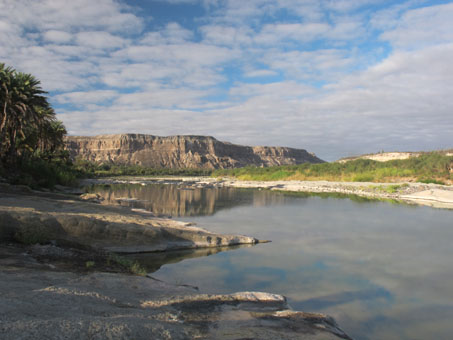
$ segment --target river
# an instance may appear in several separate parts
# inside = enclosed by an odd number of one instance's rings
[[[198,286],[203,293],[229,293],[239,291],[265,291],[285,295],[294,309],[331,315],[348,334],[356,339],[450,339],[453,335],[453,211],[419,206],[367,200],[303,195],[288,195],[273,191],[225,188],[209,188],[201,189],[185,188],[175,184],[160,185],[112,185],[91,187],[91,191],[99,193],[109,202],[123,204],[153,211],[156,215],[171,216],[176,219],[193,222],[211,231],[252,236],[273,242],[231,249],[206,249],[155,254],[144,254],[131,256],[148,268],[153,277],[169,282]]]

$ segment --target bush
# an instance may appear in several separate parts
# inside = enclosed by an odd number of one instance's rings
[[[423,179],[418,179],[417,182],[428,184],[434,184],[445,185],[445,182],[443,181],[431,178],[425,178]]]
[[[13,170],[14,176],[9,176],[11,184],[21,184],[29,186],[33,188],[53,188],[56,184],[65,185],[73,185],[77,178],[77,173],[72,166],[71,162],[65,159],[55,158],[48,160],[36,157],[26,157],[20,159],[18,168]]]
[[[216,177],[223,176],[230,176],[242,179],[261,180],[276,180],[289,179],[312,180],[355,181],[361,182],[368,181],[374,182],[393,181],[396,179],[406,179],[410,178],[429,183],[445,184],[445,181],[453,180],[453,176],[449,170],[453,161],[453,157],[444,155],[438,152],[429,152],[419,156],[403,160],[395,160],[384,162],[380,162],[368,159],[359,159],[350,161],[343,163],[329,163],[313,164],[305,163],[298,165],[270,167],[266,168],[246,167],[239,169],[223,170],[216,170],[211,175]]]
[[[100,177],[123,176],[201,176],[210,176],[213,171],[209,169],[180,169],[158,168],[151,168],[138,165],[131,165],[107,163],[96,163],[84,160],[77,159],[74,163],[74,171],[81,177]]]

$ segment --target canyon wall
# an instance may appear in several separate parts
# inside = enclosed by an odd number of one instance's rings
[[[285,147],[243,146],[221,141],[209,136],[172,136],[164,137],[141,134],[120,134],[118,135],[102,135],[90,137],[82,136],[67,136],[65,143],[72,159],[79,158],[95,162],[138,165],[156,168],[201,168],[210,169],[243,167],[248,165],[261,166],[289,165],[307,162],[314,163],[320,163],[324,161],[305,150]]]

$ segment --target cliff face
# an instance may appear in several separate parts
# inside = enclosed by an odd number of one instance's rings
[[[324,161],[302,149],[296,149],[284,147],[253,147],[237,145],[225,142],[221,142],[212,137],[206,136],[174,136],[164,137],[140,134],[122,134],[120,135],[101,135],[92,137],[72,136],[66,138],[66,149],[70,152],[71,158],[80,158],[96,162],[110,162],[120,164],[135,164],[157,168],[204,168],[208,169],[241,167],[249,165],[264,166],[299,164],[304,162],[319,163]]]

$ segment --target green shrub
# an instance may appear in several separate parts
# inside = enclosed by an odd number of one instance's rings
[[[410,178],[431,183],[443,184],[448,180],[453,180],[453,174],[450,174],[449,169],[453,163],[453,156],[447,156],[438,152],[423,153],[419,156],[403,160],[395,160],[384,162],[380,162],[368,159],[359,159],[341,163],[340,162],[315,164],[305,163],[298,165],[270,167],[266,168],[250,167],[246,167],[239,169],[223,170],[215,170],[211,175],[215,177],[228,176],[236,177],[242,179],[265,180],[299,179],[314,180],[359,181],[359,182],[370,181],[374,182],[391,181],[398,179],[405,179]]]
[[[147,273],[146,269],[141,266],[138,262],[134,261],[114,253],[110,253],[107,262],[113,262],[121,266],[126,270],[133,274],[143,276],[145,276]]]
[[[11,170],[14,175],[9,177],[11,184],[21,184],[29,186],[33,188],[53,188],[56,184],[65,185],[70,185],[74,184],[77,177],[77,174],[70,161],[64,159],[56,158],[48,160],[34,156],[32,157],[25,157],[21,159],[18,164],[18,168]]]
[[[374,176],[371,174],[364,173],[366,174],[361,174],[355,175],[352,179],[352,181],[357,182],[370,182],[374,180]]]
[[[89,269],[95,266],[95,262],[93,261],[86,261],[85,264],[86,268]]]
[[[445,185],[445,182],[443,181],[431,178],[421,178],[423,179],[418,179],[417,182],[428,184],[436,184]]]

